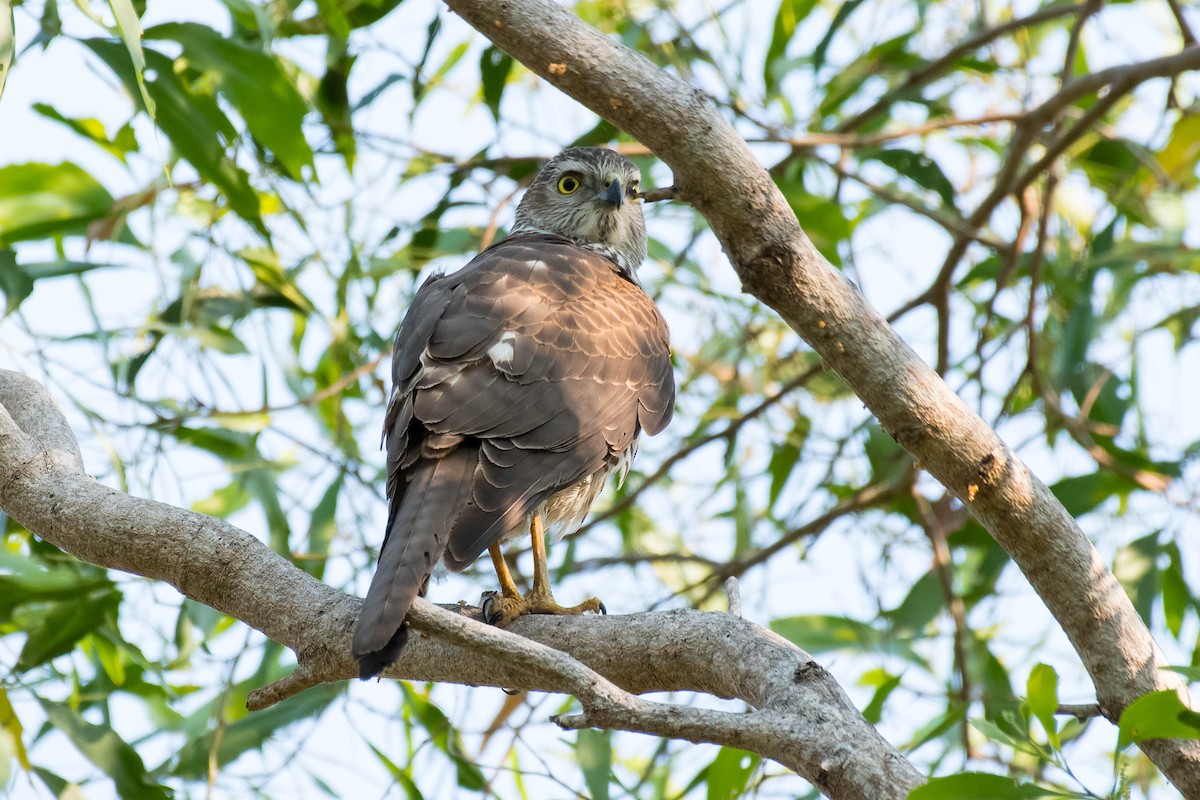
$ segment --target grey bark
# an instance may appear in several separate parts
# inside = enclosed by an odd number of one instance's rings
[[[904,343],[866,299],[812,246],[783,195],[737,133],[703,93],[587,25],[551,0],[447,0],[447,5],[492,42],[553,85],[639,140],[674,170],[677,191],[707,219],[747,291],[777,311],[852,388],[891,435],[970,510],[1014,560],[1068,636],[1093,680],[1103,714],[1114,721],[1132,701],[1152,691],[1174,689],[1187,699],[1187,688],[1180,676],[1163,670],[1166,660],[1111,571],[1062,505],[990,428]],[[1064,99],[1200,66],[1200,47],[1190,47],[1174,56],[1098,72],[1064,86]],[[1152,740],[1139,746],[1187,798],[1200,798],[1200,741]]]
[[[525,617],[504,631],[482,624],[474,607],[446,610],[418,598],[408,617],[416,632],[387,677],[574,694],[583,712],[556,720],[563,728],[602,727],[731,746],[762,754],[801,774],[831,798],[899,800],[923,778],[860,714],[834,679],[804,652],[772,632],[734,615],[686,610],[608,617]],[[133,497],[96,482],[84,472],[76,441],[59,409],[41,385],[15,372],[0,370],[0,508],[45,540],[86,561],[169,583],[187,596],[243,621],[296,652],[299,664],[293,675],[250,696],[248,706],[261,709],[317,684],[358,676],[349,641],[362,602],[315,580],[244,531],[224,521],[154,501]],[[746,713],[707,710],[641,699],[638,693],[690,690],[747,702],[753,709]]]

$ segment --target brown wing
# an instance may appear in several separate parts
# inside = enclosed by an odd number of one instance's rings
[[[480,255],[464,272],[428,342],[426,359],[415,387],[414,416],[424,429],[442,435],[464,436],[480,450],[472,485],[472,501],[455,521],[444,558],[449,569],[462,569],[505,533],[515,528],[529,511],[547,497],[616,462],[643,428],[655,434],[666,424],[673,408],[674,390],[666,325],[652,301],[602,256],[555,237],[531,236],[509,239]]]
[[[654,435],[669,422],[675,400],[666,324],[650,298],[599,254],[553,236],[529,235],[510,238],[480,254],[458,273],[426,281],[399,330],[393,364],[393,394],[385,422],[389,476],[390,519],[380,565],[362,616],[366,618],[378,582],[389,612],[376,615],[383,630],[355,637],[355,655],[377,651],[392,637],[417,591],[410,578],[381,580],[385,562],[414,576],[442,556],[449,569],[462,570],[548,496],[616,463],[642,429]],[[439,489],[440,503],[420,500],[421,512],[414,515],[417,490],[428,493],[433,465],[453,455],[454,463],[468,457],[473,466],[463,492]],[[438,466],[444,476],[456,471]]]

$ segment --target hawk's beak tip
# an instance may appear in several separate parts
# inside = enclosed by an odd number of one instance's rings
[[[599,199],[606,204],[614,208],[619,208],[623,202],[624,196],[623,188],[619,180],[613,179],[599,196]]]

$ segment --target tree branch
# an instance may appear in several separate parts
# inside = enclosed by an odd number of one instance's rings
[[[1184,681],[1161,669],[1167,662],[1115,577],[1061,504],[1000,439],[888,326],[853,285],[829,265],[803,233],[789,204],[733,128],[704,94],[590,27],[550,0],[447,0],[450,7],[495,44],[561,90],[637,138],[675,171],[675,184],[707,220],[748,291],[775,309],[845,380],[880,421],[884,428],[970,509],[1013,558],[1067,634],[1096,685],[1098,701],[1110,720],[1146,692],[1170,688],[1187,697]],[[1141,743],[1142,749],[1186,796],[1200,799],[1200,742],[1155,740]],[[1119,70],[1148,78],[1185,68],[1198,53],[1185,53]],[[1118,79],[1108,70],[1072,81],[1055,97],[1080,97]]]
[[[604,727],[742,748],[777,760],[835,798],[904,798],[922,776],[864,719],[832,677],[800,649],[770,631],[733,615],[684,610],[609,617],[524,617],[504,631],[478,623],[479,610],[465,605],[446,609],[418,599],[408,617],[416,632],[387,677],[574,694],[582,704],[583,714],[557,720],[565,728]],[[291,675],[250,695],[251,710],[268,707],[317,684],[357,676],[349,639],[362,602],[317,581],[245,532],[221,520],[149,500],[135,498],[99,484],[84,473],[78,447],[59,409],[40,384],[15,372],[0,370],[0,507],[46,541],[89,562],[170,583],[187,596],[241,620],[296,652],[299,665]],[[643,700],[637,693],[691,691],[747,702],[755,710],[745,713],[707,710]]]

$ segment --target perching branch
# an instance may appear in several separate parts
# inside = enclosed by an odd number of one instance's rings
[[[387,677],[573,694],[580,702],[583,713],[556,720],[565,728],[602,727],[736,747],[767,756],[798,772],[833,798],[903,798],[923,777],[865,720],[832,677],[801,650],[775,634],[736,615],[683,610],[609,617],[525,617],[504,631],[478,623],[478,609],[465,606],[450,611],[419,599],[408,616],[416,632]],[[41,384],[14,372],[0,370],[0,507],[43,539],[88,562],[169,583],[191,598],[241,620],[296,652],[299,663],[292,675],[249,696],[250,709],[262,709],[320,683],[356,677],[357,667],[350,654],[350,633],[362,602],[315,580],[250,535],[222,520],[128,495],[97,483],[85,473],[76,442],[60,411]],[[750,712],[715,711],[643,700],[636,694],[690,690],[747,702]]]
[[[880,421],[883,427],[978,518],[1019,566],[1070,639],[1093,680],[1104,715],[1113,720],[1135,699],[1157,689],[1174,689],[1187,698],[1185,683],[1175,674],[1163,671],[1165,658],[1107,565],[1053,494],[974,412],[902,341],[850,282],[834,270],[803,233],[789,204],[734,129],[705,95],[589,26],[550,0],[448,0],[448,5],[487,38],[549,82],[642,142],[674,170],[676,187],[709,222],[748,292],[774,308],[842,377]],[[1190,68],[1200,56],[1189,48],[1179,55],[1077,78],[1060,91],[1060,103],[1130,80],[1143,80]],[[1140,747],[1185,796],[1200,799],[1200,742],[1153,739]],[[1017,171],[1015,163],[1002,181],[1006,191]]]

